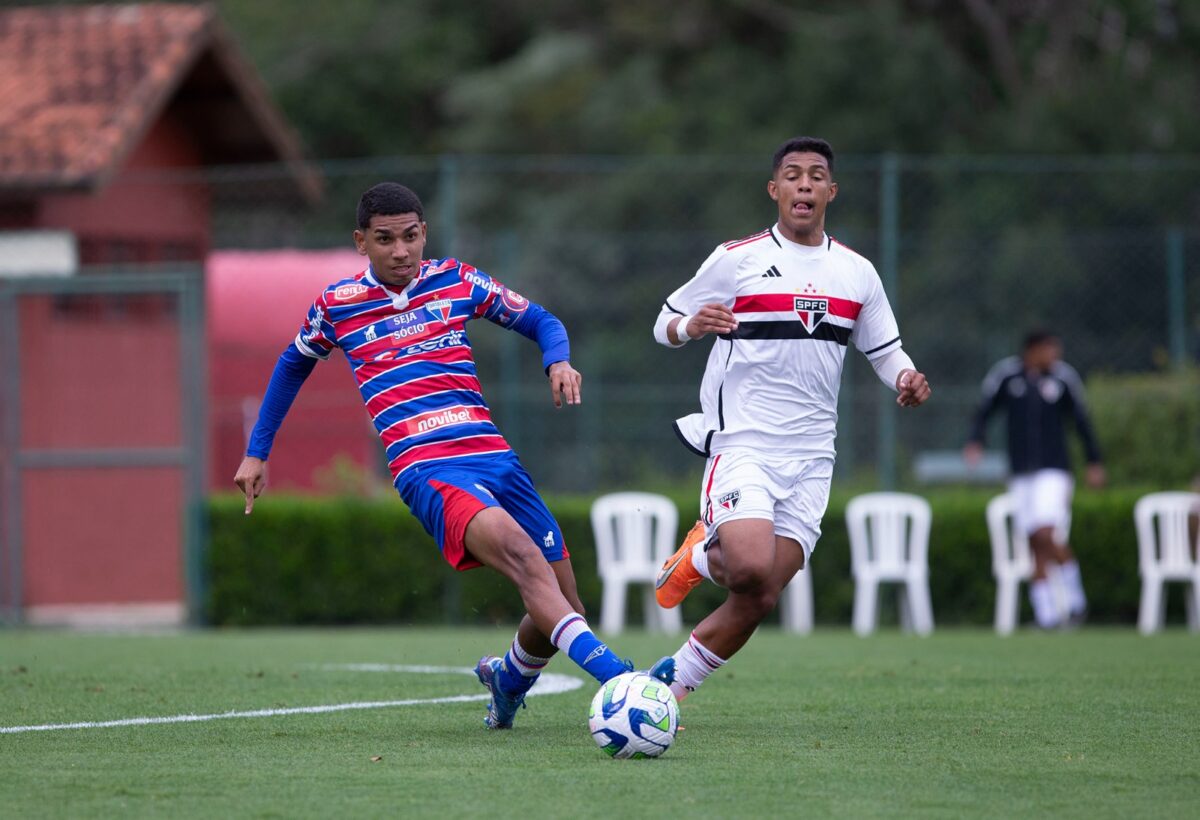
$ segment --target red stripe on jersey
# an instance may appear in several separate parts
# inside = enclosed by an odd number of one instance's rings
[[[718,454],[714,459],[711,467],[709,476],[705,490],[705,495],[708,500],[706,514],[706,523],[712,524],[712,512],[711,491],[715,476],[715,472],[722,454]]]
[[[795,302],[797,298],[827,300],[829,314],[851,320],[857,319],[862,307],[861,303],[850,300],[822,295],[810,295],[792,294],[755,294],[737,297],[733,309],[735,313],[772,312],[796,312]]]
[[[419,462],[457,457],[510,451],[509,446],[502,436],[495,434],[486,434],[477,436],[419,445],[410,448],[393,459],[389,464],[393,476],[397,476],[404,470]]]
[[[736,240],[725,243],[724,247],[728,250],[731,250],[746,244],[768,237],[770,234],[770,228],[756,234]]]
[[[830,237],[831,242],[840,246],[847,250],[857,254],[858,252],[849,246],[837,240],[836,238]]]
[[[423,377],[390,387],[367,400],[367,411],[374,417],[394,404],[426,396],[432,393],[450,390],[464,390],[481,393],[481,385],[476,377],[464,374],[438,374],[430,376]]]

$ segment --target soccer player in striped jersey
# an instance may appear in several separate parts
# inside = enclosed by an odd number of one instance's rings
[[[330,285],[318,296],[293,343],[284,350],[272,375],[247,451],[234,479],[246,496],[246,514],[265,487],[267,460],[275,434],[298,391],[316,363],[339,348],[348,361],[363,400],[384,445],[396,490],[438,545],[445,559],[459,571],[487,565],[512,580],[528,611],[504,657],[483,657],[475,672],[492,695],[484,725],[507,729],[543,667],[559,648],[601,683],[632,668],[596,637],[586,624],[563,534],[518,459],[494,424],[482,394],[465,324],[481,317],[528,337],[539,345],[555,406],[580,404],[581,376],[569,363],[569,341],[563,324],[548,311],[471,266],[456,259],[422,259],[428,230],[417,194],[397,183],[380,183],[363,194],[357,212],[356,249],[370,261],[366,270]],[[673,678],[673,659],[667,656],[650,671],[668,684]]]
[[[717,247],[691,280],[667,297],[653,330],[657,342],[673,348],[711,334],[716,336],[701,384],[701,412],[676,421],[675,430],[688,449],[708,459],[701,484],[701,520],[660,571],[655,596],[663,607],[675,607],[705,577],[728,589],[727,599],[698,625],[676,654],[676,680],[670,687],[682,700],[744,645],[795,573],[811,558],[827,503],[833,467],[838,393],[846,348],[851,342],[867,356],[883,383],[898,392],[897,403],[906,408],[920,405],[930,397],[929,384],[902,349],[899,331],[880,279],[869,261],[824,233],[826,208],[839,192],[833,177],[834,154],[826,141],[805,136],[785,142],[776,152],[767,191],[777,206],[777,223],[761,232]]]

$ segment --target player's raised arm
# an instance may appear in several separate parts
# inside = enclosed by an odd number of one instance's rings
[[[476,301],[475,315],[485,318],[507,329],[515,331],[537,343],[542,353],[543,368],[548,377],[555,407],[581,404],[582,375],[570,365],[570,347],[568,335],[564,325],[553,313],[503,285],[482,272],[468,266],[463,269],[463,279],[473,285],[472,294]]]

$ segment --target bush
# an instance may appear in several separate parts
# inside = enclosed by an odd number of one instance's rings
[[[367,501],[332,498],[267,497],[257,501],[253,516],[243,516],[241,496],[224,496],[210,501],[207,618],[218,625],[393,623],[514,623],[522,611],[521,599],[506,580],[486,569],[457,574],[444,563],[432,541],[398,499]],[[984,514],[985,504],[995,491],[954,489],[925,492],[934,510],[929,556],[931,592],[937,624],[991,624],[995,593]],[[1125,489],[1096,492],[1081,490],[1075,500],[1072,540],[1083,570],[1094,622],[1134,623],[1140,588],[1131,508],[1142,491]],[[845,626],[850,620],[853,592],[844,508],[849,496],[834,494],[812,565],[817,622]],[[581,597],[597,621],[601,590],[588,516],[590,498],[569,497],[549,500],[571,552]],[[685,621],[695,623],[723,600],[723,591],[705,583],[684,604]],[[696,498],[689,491],[673,497],[682,512],[679,537],[690,526]],[[638,596],[630,596],[631,617],[637,619]],[[883,606],[882,615],[894,621],[895,607]],[[1028,606],[1023,602],[1023,620],[1029,620]]]
[[[1196,459],[1200,450],[1200,371],[1193,369],[1188,371],[1114,376],[1095,375],[1088,379],[1088,396],[1094,423],[1111,479],[1114,483],[1145,483],[1164,486],[1185,484],[1200,472],[1200,462]]]

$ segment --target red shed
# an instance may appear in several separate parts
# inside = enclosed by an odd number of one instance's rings
[[[270,162],[290,167],[290,202],[313,202],[320,194],[320,178],[302,159],[299,142],[209,6],[153,3],[140,5],[53,6],[0,9],[0,233],[53,230],[73,238],[81,267],[76,275],[0,280],[0,331],[7,333],[1,395],[3,492],[0,515],[0,616],[37,622],[178,621],[195,602],[194,533],[184,524],[204,487],[205,421],[188,396],[202,407],[205,389],[200,274],[173,280],[146,265],[186,263],[199,271],[211,245],[212,194],[197,171],[207,166]]]

